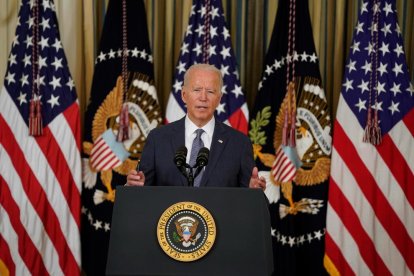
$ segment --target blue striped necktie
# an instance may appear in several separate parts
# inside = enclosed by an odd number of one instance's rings
[[[204,148],[204,144],[201,138],[202,135],[204,131],[203,129],[198,129],[194,132],[196,132],[196,136],[193,141],[190,156],[190,160],[189,162],[190,166],[194,166],[196,162],[196,159],[199,151],[203,146]],[[202,177],[204,169],[203,171],[202,169],[198,176],[194,179],[194,186],[199,188]]]

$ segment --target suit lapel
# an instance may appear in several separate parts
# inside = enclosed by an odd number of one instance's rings
[[[170,134],[171,140],[171,145],[173,154],[173,158],[174,156],[176,151],[179,147],[184,145],[185,147],[185,117],[176,122],[175,124],[174,122],[174,128],[173,126],[172,131]],[[183,186],[187,186],[187,182],[186,178],[177,170],[181,177],[179,177],[180,181]]]
[[[225,128],[223,124],[216,119],[215,127],[212,140],[210,149],[208,165],[206,167],[200,186],[205,186],[209,178],[211,173],[215,168],[219,160],[221,155],[227,144],[229,139],[228,137],[228,133]]]

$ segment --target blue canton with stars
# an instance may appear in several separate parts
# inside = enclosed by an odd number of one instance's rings
[[[74,83],[69,72],[66,58],[62,46],[59,34],[55,8],[53,1],[47,0],[39,1],[40,5],[39,10],[39,55],[38,59],[39,65],[39,87],[42,106],[42,111],[43,125],[45,126],[68,107],[77,100],[76,92],[74,87]],[[28,124],[29,114],[29,107],[32,94],[32,56],[34,21],[31,11],[33,7],[33,1],[23,0],[18,19],[15,38],[13,39],[12,50],[8,62],[8,67],[4,83],[5,87],[18,108],[27,125]]]
[[[360,12],[357,24],[354,31],[353,42],[350,48],[350,54],[345,69],[345,74],[341,92],[346,101],[355,114],[364,129],[367,122],[367,111],[369,104],[370,86],[370,73],[377,71],[378,77],[378,83],[373,85],[372,95],[377,94],[377,103],[372,99],[371,107],[378,111],[379,124],[383,135],[385,134],[409,112],[414,105],[414,90],[413,86],[410,82],[406,61],[406,57],[403,48],[403,41],[398,23],[395,5],[395,1],[387,1],[381,0],[377,6],[373,1],[363,2]],[[370,54],[378,48],[378,62],[377,66],[371,61]],[[378,47],[371,42],[371,34],[377,32],[378,34]],[[374,13],[379,12],[378,26],[374,23]]]
[[[220,105],[216,108],[216,116],[221,122],[226,120],[245,103],[245,99],[240,82],[236,64],[236,60],[232,49],[230,35],[225,22],[221,1],[217,0],[211,0],[210,44],[207,48],[209,57],[208,62],[216,67],[221,71],[223,78],[223,85],[222,92],[223,94]],[[191,14],[184,41],[182,45],[178,64],[176,68],[172,94],[183,110],[187,110],[181,98],[181,88],[183,84],[184,73],[191,65],[203,62],[203,43],[205,32],[204,27],[207,10],[203,0],[194,0],[192,5]]]

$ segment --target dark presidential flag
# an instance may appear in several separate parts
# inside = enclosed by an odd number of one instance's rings
[[[248,124],[248,109],[242,89],[238,73],[236,61],[233,51],[229,31],[227,28],[222,8],[221,0],[193,0],[193,3],[186,33],[181,49],[179,60],[176,68],[173,87],[169,99],[166,112],[166,121],[171,122],[175,121],[183,117],[186,113],[186,107],[181,98],[181,89],[183,84],[184,74],[191,65],[198,63],[208,63],[213,65],[221,71],[223,78],[222,98],[220,103],[216,110],[215,115],[217,119],[247,134]]]
[[[414,275],[414,117],[414,88],[410,81],[403,44],[403,40],[397,20],[397,14],[394,0],[362,1],[346,65],[334,128],[332,163],[329,192],[329,203],[327,213],[326,253],[325,263],[327,269],[331,274],[356,275]]]
[[[325,221],[331,148],[331,120],[319,71],[319,62],[315,50],[307,1],[280,0],[271,40],[266,56],[264,69],[250,123],[249,135],[254,145],[254,152],[256,163],[259,169],[259,174],[268,178],[265,193],[269,200],[274,254],[274,275],[322,275],[326,273],[323,266]]]
[[[85,137],[82,145],[83,159],[82,227],[82,262],[84,271],[89,275],[103,275],[105,271],[113,205],[115,197],[116,186],[125,184],[127,172],[136,167],[149,132],[162,122],[159,104],[153,78],[153,64],[149,41],[144,3],[140,0],[113,0],[109,2],[101,37],[100,45],[96,60],[90,101],[85,118]],[[122,139],[116,139],[123,126],[127,126],[129,137]],[[126,117],[121,116],[121,109],[126,112]]]
[[[81,163],[80,146],[81,138],[79,105],[74,85],[60,38],[54,2],[47,0],[31,1],[22,0],[15,35],[9,57],[7,70],[0,94],[0,275],[80,275],[81,257],[80,233],[81,215]]]

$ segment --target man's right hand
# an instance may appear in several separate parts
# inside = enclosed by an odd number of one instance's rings
[[[137,172],[136,170],[132,170],[128,173],[127,178],[127,184],[126,182],[125,186],[144,186],[145,180],[145,176],[143,172],[141,171]]]

